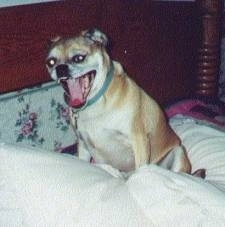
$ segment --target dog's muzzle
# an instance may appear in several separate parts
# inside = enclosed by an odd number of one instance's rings
[[[56,68],[56,74],[58,78],[58,79],[63,78],[68,78],[70,77],[69,72],[69,70],[68,65],[64,64],[60,64],[62,65],[58,65]]]
[[[86,103],[88,95],[90,91],[96,74],[96,70],[91,70],[77,77],[76,75],[71,75],[71,73],[68,65],[66,64],[59,64],[55,69],[57,78],[57,82],[61,84],[65,92],[64,91],[64,96],[65,100],[69,106],[71,106],[75,108],[79,108],[83,106]]]

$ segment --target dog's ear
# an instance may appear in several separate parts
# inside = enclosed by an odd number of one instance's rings
[[[61,37],[59,36],[57,36],[51,39],[47,40],[47,47],[49,48],[55,43],[60,40],[61,40]]]
[[[86,30],[82,32],[81,31],[82,36],[83,36],[88,39],[95,43],[101,44],[102,45],[106,47],[108,43],[108,39],[106,35],[102,32],[99,30],[95,28],[91,28],[93,29]]]

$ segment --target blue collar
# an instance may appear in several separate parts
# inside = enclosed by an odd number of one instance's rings
[[[80,112],[78,111],[82,110],[98,101],[101,97],[102,96],[103,96],[110,84],[113,78],[114,68],[113,63],[111,63],[110,68],[106,76],[106,78],[104,82],[102,87],[101,88],[97,93],[96,95],[86,102],[86,104],[80,108],[75,108],[75,112]]]

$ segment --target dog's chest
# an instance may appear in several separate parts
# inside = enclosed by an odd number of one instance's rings
[[[134,156],[132,148],[129,134],[130,128],[128,120],[123,120],[117,121],[114,114],[114,118],[102,117],[100,118],[102,119],[88,120],[83,121],[78,118],[76,123],[78,139],[83,141],[81,142],[85,148],[98,163],[106,163],[110,164],[116,168],[124,171],[128,171],[134,169]]]

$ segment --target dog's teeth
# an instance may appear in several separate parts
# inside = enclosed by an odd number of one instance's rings
[[[90,77],[90,81],[93,81],[94,76],[95,78],[95,73],[93,73],[95,72],[91,73]]]
[[[83,79],[83,85],[86,90],[89,86],[89,79],[87,75],[85,75]]]

